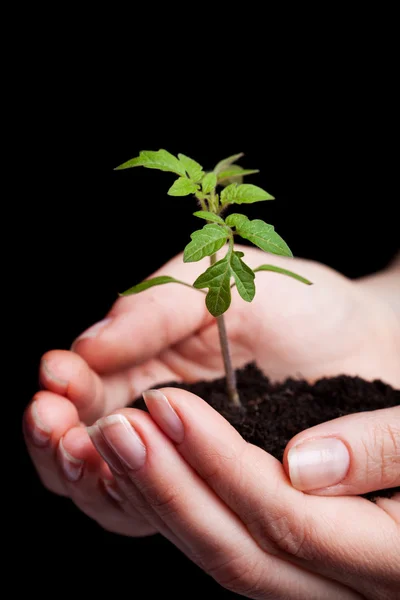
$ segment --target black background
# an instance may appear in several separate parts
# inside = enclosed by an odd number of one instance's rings
[[[243,166],[262,170],[248,181],[266,188],[277,200],[245,207],[246,214],[272,222],[296,255],[324,262],[353,278],[384,267],[398,248],[398,223],[393,215],[398,201],[398,175],[392,145],[396,139],[394,91],[386,70],[375,69],[371,86],[370,61],[355,62],[342,74],[331,60],[307,69],[299,62],[290,73],[284,70],[274,84],[265,81],[263,68],[237,77],[235,86],[226,74],[212,85],[204,75],[194,87],[189,73],[184,82],[166,78],[161,71],[153,79],[132,67],[118,77],[107,64],[93,72],[89,58],[77,71],[65,61],[59,74],[46,65],[30,70],[26,90],[32,99],[17,137],[18,155],[29,158],[14,180],[17,234],[15,242],[24,255],[18,272],[19,292],[15,297],[21,330],[22,370],[18,396],[19,417],[37,388],[37,369],[41,354],[52,348],[68,348],[75,336],[102,317],[121,291],[146,276],[183,248],[196,225],[190,198],[170,198],[166,194],[174,175],[139,169],[116,173],[113,168],[143,150],[165,148],[176,155],[180,151],[198,160],[207,170],[226,155],[244,151]],[[216,593],[216,586],[161,538],[132,540],[105,532],[83,515],[66,499],[55,497],[41,487],[31,465],[20,434],[18,511],[18,546],[42,589],[48,572],[64,586],[97,593],[109,586],[115,595],[128,588],[130,594],[177,590],[175,598],[187,598],[180,576],[184,571],[203,593]]]

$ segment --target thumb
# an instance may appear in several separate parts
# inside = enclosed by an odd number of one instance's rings
[[[284,454],[284,466],[293,486],[297,489],[317,495],[357,495],[400,486],[400,406],[397,407],[348,415],[316,426],[298,434],[289,443]]]
[[[199,329],[211,319],[206,310],[203,295],[196,290],[173,283],[157,286],[137,295],[120,298],[114,305],[106,318],[92,326],[78,337],[70,348],[84,358],[91,368],[100,373],[108,373],[126,369],[156,356],[164,349],[180,341]],[[168,275],[190,283],[199,275],[204,265],[182,263],[182,256],[178,255],[150,277]]]

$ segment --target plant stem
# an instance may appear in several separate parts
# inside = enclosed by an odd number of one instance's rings
[[[242,406],[237,388],[235,371],[234,371],[231,360],[229,346],[224,317],[225,316],[221,315],[216,318],[218,327],[220,342],[226,377],[228,395],[230,400],[233,405],[240,407]],[[216,261],[216,253],[210,257],[210,264],[213,265]]]

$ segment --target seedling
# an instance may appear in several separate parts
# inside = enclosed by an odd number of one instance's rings
[[[197,217],[206,221],[206,225],[190,234],[191,240],[184,249],[183,260],[187,262],[199,261],[205,257],[210,256],[210,266],[191,284],[181,281],[169,276],[161,276],[146,280],[132,287],[120,295],[125,296],[138,293],[155,286],[173,282],[189,286],[206,294],[205,302],[208,310],[217,320],[228,391],[230,401],[237,406],[241,405],[237,388],[235,374],[231,361],[227,334],[223,315],[231,303],[231,290],[235,285],[241,297],[247,302],[251,302],[255,295],[255,272],[260,271],[272,271],[292,277],[305,284],[310,285],[310,281],[288,270],[273,265],[263,264],[252,270],[243,260],[244,252],[234,250],[234,239],[237,235],[249,241],[266,252],[292,258],[292,253],[282,238],[275,232],[274,227],[259,219],[249,220],[244,214],[234,213],[224,218],[223,214],[231,204],[249,204],[266,200],[271,200],[275,198],[258,186],[242,183],[243,177],[259,171],[254,169],[244,169],[236,163],[244,154],[237,154],[220,161],[211,172],[204,172],[203,167],[192,159],[182,154],[176,157],[165,150],[158,151],[142,151],[139,156],[124,163],[115,169],[120,170],[140,166],[174,173],[179,176],[168,190],[169,196],[181,196],[194,195],[202,209],[192,213]],[[227,244],[227,251],[224,257],[217,261],[216,253]],[[218,185],[222,188],[221,193],[217,192]]]

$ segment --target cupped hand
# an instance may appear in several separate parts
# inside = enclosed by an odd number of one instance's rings
[[[158,529],[123,499],[110,469],[94,449],[84,426],[128,404],[146,389],[167,381],[191,381],[216,378],[224,375],[215,320],[206,311],[203,294],[175,284],[168,284],[116,302],[105,320],[86,331],[74,344],[73,352],[51,351],[44,356],[39,369],[43,390],[37,393],[25,413],[24,424],[28,448],[43,483],[52,491],[70,496],[79,508],[109,530],[128,535],[147,535]],[[395,386],[400,384],[400,376],[396,363],[396,333],[398,326],[394,313],[374,294],[323,265],[303,260],[274,257],[270,262],[296,271],[315,283],[310,287],[276,273],[258,273],[256,277],[257,294],[250,306],[233,293],[232,305],[225,317],[235,368],[254,360],[273,380],[296,375],[312,380],[322,376],[344,373],[360,375],[368,379],[380,378]],[[192,283],[204,269],[204,263],[184,264],[179,255],[163,267],[156,275],[167,274]],[[254,267],[265,262],[265,254],[255,249],[243,247],[248,263]]]
[[[284,465],[261,449],[246,442],[225,419],[197,396],[175,388],[145,391],[144,396],[150,414],[128,408],[101,419],[88,429],[94,444],[112,470],[124,505],[139,514],[224,587],[234,592],[253,599],[296,600],[313,599],[346,600],[361,598],[395,600],[400,589],[400,499],[381,499],[375,504],[361,497],[339,496],[345,485],[351,492],[382,483],[400,484],[399,447],[389,434],[399,435],[400,427],[400,407],[396,412],[384,410],[364,415],[351,415],[350,420],[338,419],[309,431],[306,439],[293,440],[286,452]],[[312,453],[314,482],[317,472],[326,484],[326,473],[337,474],[344,464],[343,480],[336,490],[334,484],[328,492],[329,496],[308,495],[292,486],[288,474],[292,475],[293,463],[297,477],[305,465],[298,457],[305,449]],[[352,434],[352,426],[361,432],[365,447]],[[323,463],[319,466],[314,459],[319,453]]]

